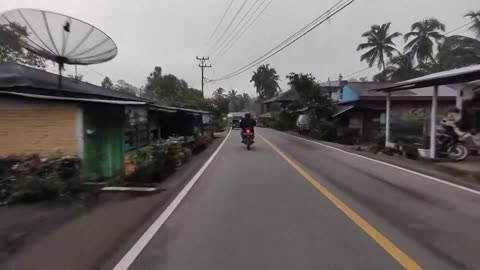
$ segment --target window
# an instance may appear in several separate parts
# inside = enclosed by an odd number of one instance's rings
[[[148,144],[150,140],[150,136],[148,122],[148,113],[146,108],[140,107],[127,107],[125,110],[125,118],[124,137],[124,146],[126,151],[139,148]]]
[[[382,112],[381,114],[380,112],[380,124],[385,125],[386,123],[386,112]]]

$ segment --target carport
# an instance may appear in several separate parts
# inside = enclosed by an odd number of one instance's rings
[[[470,83],[475,81],[480,80],[480,64],[472,66],[456,69],[435,73],[425,76],[401,82],[395,83],[385,87],[372,89],[369,91],[379,91],[387,93],[386,105],[385,134],[385,144],[387,147],[391,146],[390,139],[391,106],[391,93],[397,91],[421,88],[432,87],[433,91],[432,98],[432,103],[430,121],[430,158],[434,159],[436,151],[436,129],[437,121],[436,121],[438,101],[438,87],[441,85],[450,85]],[[456,104],[457,108],[461,110],[463,109],[462,100],[463,92],[469,88],[467,84],[467,87],[457,87]]]

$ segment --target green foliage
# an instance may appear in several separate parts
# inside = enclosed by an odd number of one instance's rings
[[[316,122],[313,126],[311,131],[310,131],[309,135],[316,139],[320,140],[329,141],[335,141],[337,138],[336,126],[333,122],[322,120]]]
[[[117,91],[133,95],[138,95],[139,93],[139,89],[123,80],[118,80],[116,84],[114,85],[112,89]],[[108,77],[107,77],[103,80],[105,81]],[[106,83],[108,87],[108,80]],[[105,82],[102,82],[102,86],[103,84]],[[111,84],[111,81],[110,82]]]
[[[385,148],[384,148],[381,153],[382,153],[389,156],[393,156],[397,151],[395,149],[391,148],[387,148],[389,147]]]
[[[358,46],[357,51],[364,50],[369,50],[361,56],[361,61],[366,61],[371,68],[376,61],[379,69],[386,69],[386,64],[385,57],[391,58],[397,50],[393,41],[394,38],[401,36],[401,34],[397,32],[390,34],[389,32],[391,23],[387,23],[382,25],[373,25],[370,30],[362,34],[362,38],[363,37],[367,38],[367,42],[363,43]]]
[[[147,79],[147,83],[142,94],[142,96],[148,99],[154,100],[163,105],[195,109],[204,110],[212,110],[212,105],[208,100],[204,99],[200,90],[194,89],[189,87],[186,81],[182,80],[171,74],[163,75],[161,67],[155,67],[154,71],[149,76]]]
[[[273,126],[273,128],[280,130],[290,130],[295,128],[296,115],[288,112],[285,110],[280,110],[282,111],[272,112],[272,117],[274,121]]]
[[[83,81],[84,75],[80,74],[75,75],[73,74],[68,74],[67,77],[68,77],[75,80],[79,81]]]
[[[109,77],[107,77],[109,76],[105,77],[103,81],[102,80],[101,85],[103,88],[112,89],[113,89],[114,86],[113,83]]]
[[[128,183],[137,182],[147,183],[152,182],[158,182],[162,180],[174,170],[173,162],[169,162],[168,157],[169,145],[150,145],[130,152],[126,155],[136,167],[135,171],[133,174],[126,176],[124,180]]]
[[[472,11],[464,16],[470,18],[473,23],[470,27],[469,29],[475,33],[477,38],[480,38],[480,10],[476,12]]]
[[[405,46],[405,51],[411,52],[417,59],[418,63],[425,63],[430,60],[433,60],[434,42],[437,42],[445,36],[440,33],[445,31],[445,25],[438,20],[434,18],[430,18],[414,23],[411,27],[411,32],[404,35],[405,42],[409,42]]]
[[[386,68],[380,73],[374,76],[372,80],[379,82],[384,82],[389,81],[396,82],[410,79],[422,76],[424,74],[416,68],[413,62],[413,54],[409,53],[403,54],[399,53],[399,54],[391,58]]]
[[[325,89],[320,86],[320,85],[311,74],[295,73],[290,73],[287,77],[290,87],[296,90],[299,96],[300,97],[287,108],[292,111],[308,107],[312,113],[312,122],[316,122],[320,120],[330,118],[336,111],[336,106]]]
[[[410,159],[418,159],[419,156],[418,151],[419,146],[414,144],[405,144],[403,145],[402,146],[403,152],[405,156],[406,157]]]
[[[348,145],[352,145],[358,142],[359,138],[359,131],[358,129],[346,128],[342,128],[337,134],[337,142],[343,144]]]
[[[26,28],[13,23],[6,25],[0,25],[0,63],[15,62],[44,70],[46,67],[46,60],[26,50],[22,47],[21,40],[29,35]]]
[[[82,183],[86,180],[86,176],[80,174],[80,162],[77,158],[65,157],[41,158],[35,155],[23,157],[11,158],[0,162],[2,168],[0,174],[0,203],[32,202],[44,200],[51,200],[59,198],[61,196],[68,196],[73,195],[81,190]]]
[[[250,82],[253,82],[260,100],[263,100],[271,98],[275,96],[279,93],[280,89],[278,83],[279,77],[275,69],[266,64],[261,66],[256,69],[258,70],[254,72]]]

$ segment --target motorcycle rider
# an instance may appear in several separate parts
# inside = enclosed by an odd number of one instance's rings
[[[246,129],[249,128],[251,129],[252,133],[254,133],[254,128],[256,125],[256,121],[252,118],[250,113],[248,111],[241,120],[240,124],[241,132],[242,144],[244,141],[244,134]]]

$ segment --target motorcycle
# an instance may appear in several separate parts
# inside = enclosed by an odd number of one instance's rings
[[[455,131],[453,127],[446,125],[442,122],[442,127],[438,130],[436,138],[437,152],[438,157],[447,157],[450,159],[457,161],[461,161],[467,158],[469,154],[469,149],[466,147],[464,142],[466,138],[459,136]]]
[[[242,143],[243,143],[247,146],[247,150],[250,150],[251,148],[251,146],[254,142],[254,134],[253,132],[250,128],[246,128],[243,135],[243,139]]]

